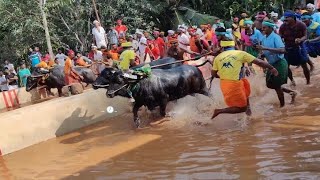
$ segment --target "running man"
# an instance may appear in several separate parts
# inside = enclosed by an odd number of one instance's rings
[[[250,107],[249,98],[251,89],[250,88],[250,84],[248,80],[244,78],[244,63],[253,63],[264,68],[267,68],[274,76],[278,76],[278,71],[272,66],[266,62],[255,57],[243,51],[237,50],[228,50],[230,51],[225,51],[218,55],[214,60],[212,75],[212,78],[216,77],[220,77],[220,84],[222,93],[224,97],[225,102],[228,107],[223,109],[215,109],[213,115],[211,119],[213,119],[220,114],[235,114],[239,113],[246,112],[247,115],[251,115],[251,111]]]
[[[309,58],[306,50],[303,45],[303,43],[307,38],[307,29],[305,24],[300,21],[296,20],[296,16],[294,12],[292,11],[286,11],[284,14],[284,24],[280,27],[279,34],[284,40],[286,52],[285,57],[287,61],[289,66],[288,71],[288,75],[291,81],[292,81],[292,85],[295,86],[295,82],[293,78],[292,72],[290,69],[290,65],[298,66],[302,66],[304,74],[308,85],[309,83],[310,85],[310,71],[307,66],[307,62],[309,61]],[[313,69],[313,67],[312,63],[310,63],[311,69]]]
[[[304,23],[306,24],[308,33],[308,38],[305,42],[306,47],[308,52],[310,56],[315,58],[316,57],[319,55],[320,57],[320,24],[314,21],[310,13],[304,13],[301,18]]]
[[[268,69],[266,77],[266,83],[267,87],[276,91],[278,98],[280,102],[280,107],[284,107],[285,103],[284,96],[284,92],[290,94],[292,99],[290,103],[294,103],[297,93],[290,89],[281,86],[287,83],[288,75],[288,66],[287,62],[284,57],[285,47],[280,36],[273,31],[278,26],[272,21],[269,20],[262,23],[262,28],[265,35],[266,35],[262,41],[262,45],[257,46],[258,49],[263,51],[263,54],[266,58],[269,64],[271,64],[278,72],[278,76],[274,76]]]

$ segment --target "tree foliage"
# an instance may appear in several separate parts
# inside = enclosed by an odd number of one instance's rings
[[[133,33],[136,28],[150,30],[155,27],[165,30],[172,28],[176,28],[178,24],[200,25],[202,23],[213,23],[213,20],[218,17],[229,21],[232,15],[239,14],[244,11],[251,13],[261,10],[271,10],[282,11],[282,4],[286,8],[291,8],[295,3],[299,3],[300,0],[96,0],[97,5],[100,18],[104,27],[114,24],[115,20],[121,18]],[[0,0],[0,13],[1,17],[0,22],[0,62],[6,59],[13,60],[17,60],[21,58],[26,58],[26,54],[29,48],[36,45],[41,47],[44,53],[46,48],[45,35],[39,6],[37,1],[13,0]],[[91,32],[92,22],[96,17],[92,4],[92,0],[46,0],[45,11],[47,14],[48,25],[54,50],[59,47],[71,48],[81,51],[87,50],[92,41]]]

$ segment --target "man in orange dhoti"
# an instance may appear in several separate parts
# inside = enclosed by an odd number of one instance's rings
[[[231,114],[235,114],[239,113],[246,112],[247,115],[251,115],[250,105],[249,101],[250,91],[250,84],[248,80],[244,78],[245,74],[243,69],[245,63],[253,63],[264,68],[268,68],[273,75],[277,76],[278,72],[275,68],[266,62],[262,60],[258,59],[251,55],[243,51],[235,50],[228,50],[230,51],[225,51],[218,55],[214,60],[212,75],[212,79],[215,77],[220,77],[220,82],[221,90],[223,94],[225,102],[228,107],[223,109],[215,109],[213,114],[212,119],[220,114],[224,113]]]
[[[69,85],[73,83],[80,83],[83,78],[83,77],[76,72],[72,67],[73,66],[72,61],[72,60],[75,56],[75,55],[74,51],[70,50],[68,52],[68,56],[65,62],[64,72],[65,74],[65,79],[66,85]]]

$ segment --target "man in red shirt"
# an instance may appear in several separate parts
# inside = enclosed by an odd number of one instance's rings
[[[155,47],[156,45],[159,49],[160,53],[160,58],[164,57],[165,49],[165,43],[163,39],[164,38],[159,37],[160,33],[159,31],[155,31],[153,32],[155,40],[154,41]]]
[[[145,54],[149,54],[149,55],[151,59],[151,61],[156,60],[158,60],[160,57],[160,52],[159,48],[152,43],[149,43],[148,46],[145,51]]]
[[[122,25],[122,20],[118,19],[120,20],[117,20],[117,24],[115,28],[116,32],[117,31],[120,37],[120,33],[121,34],[125,35],[128,29],[125,25]]]

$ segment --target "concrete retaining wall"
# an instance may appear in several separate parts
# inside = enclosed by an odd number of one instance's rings
[[[28,106],[12,111],[0,114],[0,148],[2,155],[8,154],[20,150],[24,148],[70,132],[97,122],[105,120],[109,118],[117,116],[129,111],[130,108],[128,99],[117,97],[112,99],[108,99],[105,94],[106,90],[102,89],[100,90],[90,90],[82,94],[64,98],[58,98],[45,102]],[[110,113],[106,112],[107,106],[112,106],[116,112]]]

